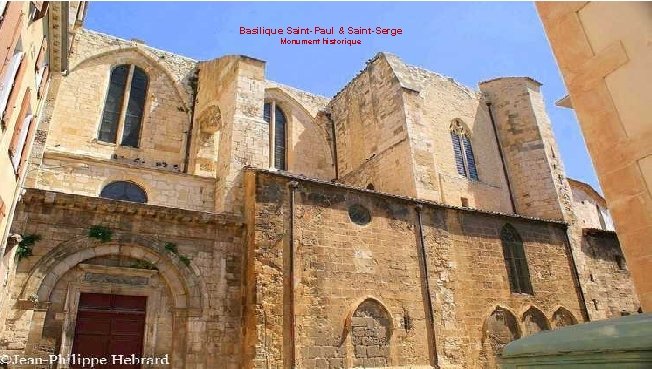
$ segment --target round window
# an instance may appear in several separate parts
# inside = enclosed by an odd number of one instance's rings
[[[367,208],[359,204],[355,204],[350,206],[348,212],[350,220],[355,223],[359,225],[363,225],[368,224],[371,220],[371,214]]]

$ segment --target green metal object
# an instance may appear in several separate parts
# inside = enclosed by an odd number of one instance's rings
[[[594,368],[627,369],[652,368],[652,314],[640,314],[624,317],[581,324],[543,332],[514,341],[504,347],[499,365],[503,369],[560,368]]]

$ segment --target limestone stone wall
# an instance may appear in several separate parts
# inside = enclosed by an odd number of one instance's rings
[[[43,238],[32,247],[33,255],[19,260],[16,269],[9,277],[10,297],[2,306],[0,352],[33,356],[70,352],[76,311],[76,299],[80,292],[111,293],[148,296],[144,352],[152,354],[170,354],[171,368],[240,368],[241,265],[240,260],[244,227],[239,219],[231,216],[115,201],[32,189],[27,191],[19,208],[12,231],[25,235],[38,234]],[[94,225],[106,226],[112,233],[111,239],[104,242],[89,236],[89,228]]]
[[[45,151],[63,152],[90,156],[107,160],[125,160],[143,167],[163,169],[175,172],[183,172],[190,119],[191,89],[187,81],[193,75],[196,62],[189,59],[153,49],[134,41],[128,41],[90,31],[82,30],[76,36],[68,74],[62,80],[54,104]],[[139,145],[135,148],[98,141],[97,137],[112,67],[119,64],[133,64],[142,68],[147,74],[149,79]]]
[[[366,68],[335,96],[329,105],[331,116],[336,128],[336,134],[339,181],[365,188],[370,184],[379,191],[416,197],[416,189],[409,137],[406,127],[406,111],[403,96],[406,92],[402,88],[384,54],[381,53],[367,63]]]
[[[592,320],[605,319],[637,312],[641,305],[635,291],[632,279],[610,216],[604,198],[589,185],[569,178],[569,183],[572,189],[573,199],[573,212],[576,217],[576,223],[574,227],[579,230],[579,241],[576,252],[576,262],[579,268],[588,314]]]
[[[208,110],[220,111],[220,122],[214,132],[217,151],[215,172],[218,179],[215,198],[216,210],[242,212],[244,197],[242,182],[242,168],[246,166],[268,167],[269,149],[269,128],[263,119],[263,106],[265,89],[264,72],[264,62],[244,56],[227,56],[199,64],[199,80],[195,112],[197,117],[202,117]]]
[[[463,197],[468,207],[505,212],[512,212],[509,196],[493,128],[481,95],[447,78],[420,68],[408,65],[392,54],[380,53],[370,61],[361,73],[333,98],[330,104],[331,116],[337,127],[337,147],[341,182],[363,187],[372,184],[374,189],[384,192],[412,196],[461,207]],[[457,174],[449,127],[454,119],[460,119],[468,129],[479,174],[479,182]]]
[[[28,187],[66,193],[82,195],[92,197],[98,197],[105,186],[115,181],[126,181],[135,183],[146,192],[148,204],[198,211],[214,211],[214,197],[215,179],[155,169],[143,168],[129,163],[109,162],[79,155],[46,153],[39,171],[33,175],[34,182]]]
[[[416,93],[406,94],[407,123],[412,150],[418,198],[437,201],[447,204],[461,206],[461,197],[467,198],[469,207],[509,213],[513,212],[510,202],[502,165],[494,132],[484,100],[479,93],[461,85],[452,79],[405,63],[395,56],[388,54],[388,58],[401,85]],[[479,178],[478,182],[458,174],[450,134],[451,122],[456,119],[462,121],[472,145]]]
[[[560,220],[564,219],[564,210],[570,211],[570,191],[563,192],[560,187],[567,186],[562,166],[558,158],[559,154],[544,107],[539,83],[529,78],[520,77],[501,78],[480,83],[480,89],[491,103],[501,145],[503,150],[517,213],[537,217]],[[563,195],[568,203],[563,205],[569,209],[561,208]]]
[[[582,241],[582,250],[585,263],[585,271],[588,275],[588,279],[584,284],[588,313],[592,320],[605,319],[636,313],[641,306],[633,285],[628,267],[615,232],[595,229],[585,229]]]
[[[252,197],[247,207],[247,218],[255,224],[248,237],[245,282],[249,289],[245,311],[245,367],[287,366],[292,360],[301,368],[351,367],[367,360],[397,367],[429,367],[436,363],[443,368],[477,368],[494,363],[485,322],[495,310],[507,311],[515,317],[516,337],[524,334],[533,314],[544,319],[543,329],[549,328],[554,315],[563,307],[577,322],[585,319],[571,267],[569,249],[561,224],[461,210],[425,204],[422,211],[427,271],[422,266],[416,201],[357,190],[352,188],[261,171],[248,171],[247,190]],[[512,294],[510,290],[499,233],[506,223],[512,224],[523,237],[534,295]],[[353,223],[348,212],[353,204],[361,205],[370,211],[371,222],[361,225]],[[295,207],[290,208],[291,190],[289,181],[298,181],[294,197]],[[429,323],[427,295],[432,302],[434,325]],[[361,334],[372,348],[361,347]],[[363,332],[360,325],[363,320],[369,323]],[[359,313],[360,308],[375,313]],[[374,309],[364,308],[370,302]]]
[[[577,217],[579,225],[583,228],[588,228],[601,229],[610,231],[614,231],[614,226],[609,212],[606,206],[606,201],[592,188],[587,184],[574,180],[569,180],[572,189],[573,201],[573,210]]]

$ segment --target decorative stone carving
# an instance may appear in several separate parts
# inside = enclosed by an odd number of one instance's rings
[[[84,282],[104,283],[121,284],[138,286],[139,285],[147,285],[149,280],[149,279],[145,277],[135,276],[125,276],[115,275],[100,273],[86,273],[84,277]]]
[[[206,108],[198,115],[197,120],[200,126],[200,131],[208,133],[214,133],[218,131],[222,126],[221,113],[220,108],[216,105],[211,105]]]

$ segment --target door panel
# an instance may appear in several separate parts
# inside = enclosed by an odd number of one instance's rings
[[[143,342],[145,323],[145,313],[147,301],[146,297],[88,293],[82,293],[80,297],[72,354],[88,358],[107,358],[111,364],[111,355],[120,355],[142,357]],[[141,365],[110,365],[95,368],[103,369],[138,369]],[[72,368],[81,368],[81,366],[72,366]]]

